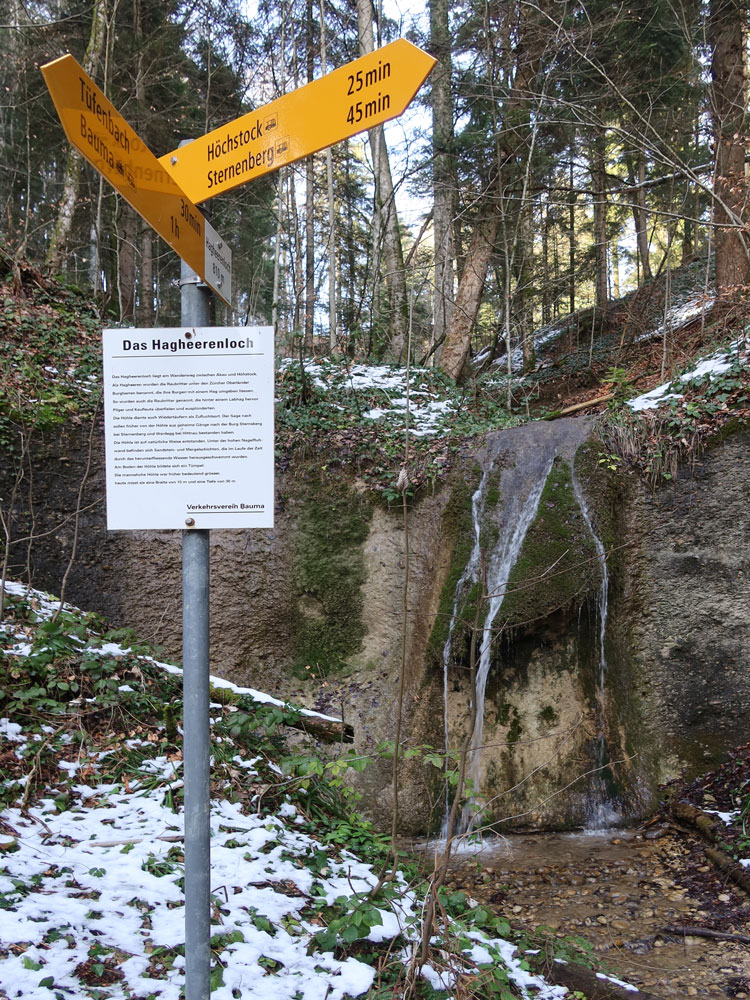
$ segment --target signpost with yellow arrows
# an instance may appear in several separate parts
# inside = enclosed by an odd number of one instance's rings
[[[197,274],[227,303],[231,305],[231,252],[195,205],[402,114],[435,64],[435,59],[405,39],[399,39],[334,71],[157,159],[70,54],[44,65],[41,69],[68,139]]]
[[[231,254],[197,208],[197,204],[402,114],[434,65],[436,60],[405,40],[398,40],[157,159],[70,54],[41,67],[68,139],[199,276],[231,306]],[[185,1000],[207,1000],[210,992],[210,823],[209,658],[209,530],[195,526],[195,516],[188,517],[183,535],[183,740],[185,791]],[[182,282],[182,322],[189,328],[209,326],[208,291],[192,274]],[[150,366],[148,342],[131,342],[130,335],[121,342],[123,351],[147,351],[142,357]],[[187,330],[178,343],[192,358],[200,344],[191,340],[194,330]],[[151,352],[178,352],[176,345],[151,340]],[[153,470],[143,468],[132,475],[158,487]],[[132,490],[131,463],[120,470]],[[127,431],[135,441],[142,432],[142,422]],[[192,510],[211,508],[204,498]],[[272,481],[264,484],[270,497],[274,494]],[[195,424],[187,429],[197,437]],[[145,420],[151,419],[144,404]]]
[[[198,275],[225,301],[231,305],[231,252],[195,205],[129,125],[71,55],[66,55],[42,67],[42,72],[68,139],[82,154]]]
[[[399,39],[328,74],[161,157],[160,163],[195,201],[200,202],[252,180],[402,114],[435,64],[435,59],[405,39]]]

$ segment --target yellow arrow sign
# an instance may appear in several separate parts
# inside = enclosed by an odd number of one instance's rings
[[[160,162],[195,201],[203,201],[398,116],[404,111],[435,64],[436,59],[404,39],[399,39],[316,80],[160,158]]]
[[[227,304],[231,304],[231,254],[191,199],[182,191],[173,178],[72,56],[68,54],[42,66],[42,72],[68,139],[196,273],[200,275]]]

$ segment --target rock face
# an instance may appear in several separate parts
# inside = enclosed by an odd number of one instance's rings
[[[406,524],[400,504],[388,509],[374,502],[355,480],[329,479],[313,468],[292,468],[278,476],[276,527],[271,531],[211,533],[212,672],[343,717],[355,727],[357,749],[367,754],[395,735],[399,697],[403,745],[419,750],[400,766],[399,827],[407,833],[439,830],[450,796],[425,746],[458,755],[472,729],[473,705],[481,706],[482,728],[468,759],[479,797],[463,818],[464,825],[488,821],[511,828],[562,827],[633,818],[649,807],[657,783],[687,767],[695,771],[747,737],[743,723],[750,708],[750,612],[746,502],[750,481],[747,434],[740,431],[710,449],[689,473],[651,495],[634,476],[605,470],[590,421],[574,419],[498,432],[469,447],[449,484],[410,505]],[[98,435],[76,525],[75,510],[87,458],[85,438],[73,430],[36,448],[33,483],[17,491],[17,536],[32,528],[36,540],[11,549],[11,574],[58,593],[76,539],[66,599],[127,626],[177,660],[181,644],[181,538],[177,532],[106,532],[103,463]],[[361,777],[364,807],[385,827],[394,808],[390,761],[376,759]],[[1,494],[9,497],[12,484],[7,466]]]
[[[627,604],[635,610],[629,637],[631,656],[645,665],[641,697],[648,706],[647,725],[671,758],[666,766],[670,773],[685,765],[693,772],[716,760],[726,748],[748,741],[747,715],[750,704],[750,522],[747,511],[750,482],[750,433],[740,431],[715,444],[675,483],[652,494],[639,490],[628,510],[629,533],[636,542],[629,563]]]

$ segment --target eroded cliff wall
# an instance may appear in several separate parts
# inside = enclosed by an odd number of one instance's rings
[[[311,464],[290,468],[278,477],[276,526],[272,531],[212,532],[212,672],[345,717],[355,727],[357,748],[367,754],[393,735],[400,674],[404,666],[403,737],[413,747],[460,747],[471,716],[470,646],[482,584],[468,589],[445,656],[457,589],[474,544],[472,503],[492,452],[495,465],[486,483],[488,511],[480,546],[486,560],[500,535],[511,481],[503,470],[530,467],[538,449],[553,444],[556,456],[507,588],[507,603],[493,626],[494,645],[487,680],[480,782],[487,818],[519,827],[579,825],[590,821],[597,796],[613,803],[624,820],[648,809],[660,780],[712,762],[731,746],[745,741],[750,695],[747,496],[750,492],[748,433],[736,432],[710,448],[692,469],[652,494],[632,475],[607,471],[588,423],[571,421],[506,431],[467,445],[451,479],[433,494],[411,502],[406,526],[400,505],[387,509],[351,479],[331,479]],[[57,593],[75,540],[77,548],[67,587],[67,599],[128,626],[178,659],[181,644],[180,533],[108,533],[105,528],[102,447],[97,435],[78,519],[74,516],[87,457],[85,433],[70,427],[61,435],[36,444],[32,476],[18,492],[17,532],[36,535],[30,547],[21,542],[12,549],[12,574]],[[418,833],[439,827],[446,800],[439,771],[418,754],[403,766],[400,812],[403,831]],[[390,763],[376,760],[362,778],[365,807],[385,826],[392,806]],[[601,684],[602,568],[591,527],[607,551],[606,676]],[[589,525],[573,495],[575,477],[589,507]],[[2,489],[8,497],[11,484],[7,465]]]

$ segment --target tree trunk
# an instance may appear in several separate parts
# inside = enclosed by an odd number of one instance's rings
[[[297,201],[295,177],[295,170],[290,170],[288,175],[287,196],[287,215],[290,221],[290,253],[293,258],[290,277],[292,282],[292,334],[295,339],[303,334],[302,325],[304,317],[301,305],[303,289],[303,280],[301,242],[299,220],[297,209]]]
[[[551,226],[550,221],[549,205],[543,202],[542,207],[541,235],[542,239],[542,269],[543,277],[542,300],[542,324],[546,325],[551,322],[552,308],[551,295],[555,276],[551,274],[549,236]]]
[[[456,183],[453,150],[453,105],[451,91],[451,41],[447,0],[430,0],[430,13],[431,54],[438,60],[431,74],[432,146],[433,154],[433,232],[434,254],[433,321],[432,344],[437,346],[433,355],[433,364],[439,364],[442,341],[449,327],[454,303],[454,251],[452,238]]]
[[[645,189],[641,186],[645,180],[645,163],[643,155],[639,150],[636,159],[635,169],[631,172],[631,182],[635,187],[632,209],[635,229],[638,255],[641,265],[641,275],[642,283],[651,280],[653,276],[650,264],[650,256]]]
[[[305,352],[313,353],[314,314],[315,310],[315,241],[314,218],[314,158],[311,154],[305,161],[305,291],[304,336]],[[312,0],[307,0],[306,9],[306,83],[311,83],[314,78],[313,23],[313,7]]]
[[[708,31],[712,50],[711,73],[711,99],[716,157],[714,188],[715,264],[717,289],[720,295],[734,295],[748,279],[748,243],[742,227],[747,190],[745,179],[745,110],[747,103],[747,85],[745,63],[746,32],[745,28],[746,8],[740,0],[711,0]]]
[[[282,236],[283,230],[282,221],[286,171],[285,167],[277,174],[276,189],[276,211],[277,215],[274,245],[274,260],[272,306],[272,324],[274,332],[274,343],[279,345],[280,317],[279,303],[280,293]]]
[[[519,301],[516,310],[521,327],[523,364],[523,372],[527,373],[535,367],[536,361],[534,341],[534,328],[532,299],[533,247],[534,240],[533,227],[533,204],[530,197],[525,197],[520,208],[520,213],[518,237],[518,276],[516,286],[516,295]]]
[[[304,315],[304,334],[305,352],[313,353],[314,316],[315,308],[315,243],[314,220],[314,156],[308,156],[305,163],[305,258]]]
[[[272,323],[274,334],[274,342],[279,351],[281,276],[281,268],[284,204],[284,199],[288,168],[283,166],[276,177],[276,227],[274,243],[274,260],[272,306]],[[282,12],[280,46],[281,56],[280,60],[281,74],[280,93],[285,94],[285,84],[284,69],[286,56],[285,45],[286,22],[284,15],[285,8],[282,3]]]
[[[329,347],[332,352],[336,351],[338,341],[337,318],[337,301],[336,268],[337,253],[336,238],[336,207],[334,193],[333,160],[332,151],[330,147],[325,150],[326,162],[326,170],[329,230],[328,249],[328,287],[329,309]],[[325,14],[324,0],[320,0],[320,36],[321,72],[324,77],[328,71]]]
[[[616,238],[612,244],[612,266],[613,288],[613,296],[616,300],[620,298],[620,277],[619,254],[619,244]]]
[[[452,321],[444,345],[439,367],[456,381],[461,375],[469,353],[471,334],[479,308],[486,278],[487,271],[498,233],[500,214],[495,206],[483,223],[477,223],[458,287]]]
[[[153,254],[153,232],[150,226],[146,225],[141,228],[141,248],[140,289],[138,307],[136,312],[138,324],[143,327],[150,327],[154,325],[154,302],[155,298],[154,289]]]
[[[139,218],[129,204],[120,198],[120,216],[118,228],[117,259],[118,294],[121,323],[133,322],[135,318],[136,276],[137,234]]]
[[[533,343],[530,318],[522,313],[529,303],[523,299],[531,287],[528,278],[531,271],[530,229],[533,216],[533,201],[530,194],[531,172],[536,130],[531,121],[531,101],[544,47],[544,34],[537,30],[536,14],[520,7],[517,26],[506,20],[507,31],[515,37],[514,46],[503,46],[513,52],[513,84],[504,104],[499,96],[493,98],[501,113],[494,116],[495,148],[494,181],[486,184],[481,213],[478,217],[460,281],[451,323],[446,336],[440,367],[455,380],[460,377],[470,350],[470,338],[479,308],[487,271],[502,221],[506,276],[505,330],[510,331],[510,306],[512,301],[508,275],[516,275],[516,294],[520,303],[525,362],[532,365]],[[508,229],[509,203],[517,207],[517,228],[512,240]],[[522,178],[521,193],[508,198],[506,193]],[[491,71],[495,52],[494,47],[488,43],[486,59]]]
[[[574,182],[574,161],[573,150],[571,146],[569,166],[569,187],[570,193],[569,197],[568,242],[568,288],[569,312],[571,316],[575,313],[576,300],[575,242],[576,238],[575,216],[576,196]]]
[[[602,129],[595,138],[592,153],[591,173],[594,194],[593,200],[595,257],[595,302],[599,325],[605,324],[608,310],[607,226],[606,168],[605,155],[605,136]]]
[[[400,361],[405,348],[408,318],[406,280],[402,245],[388,152],[382,125],[368,132],[376,173],[376,210],[382,216],[384,261],[386,270],[385,278],[389,296],[389,352],[394,361]],[[359,43],[360,56],[374,52],[373,20],[371,0],[357,0]]]
[[[60,270],[68,248],[75,209],[78,200],[83,157],[71,146],[68,151],[63,182],[63,190],[58,209],[57,218],[45,260],[45,267],[54,273]],[[107,0],[95,0],[93,9],[90,36],[83,59],[83,68],[89,76],[94,76],[104,50],[107,22]]]
[[[357,264],[356,251],[353,235],[349,232],[345,241],[341,275],[342,314],[343,324],[342,335],[347,338],[346,353],[352,358],[357,352],[358,346],[357,335],[361,328],[361,317],[366,296],[364,293],[357,295]],[[352,190],[351,159],[348,154],[344,160],[344,204],[343,208],[344,218],[354,218],[354,202]]]

